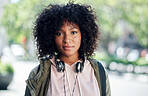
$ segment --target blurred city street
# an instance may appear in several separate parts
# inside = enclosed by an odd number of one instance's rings
[[[148,86],[148,76],[140,76],[140,77],[132,75],[133,74],[120,75],[122,74],[117,74],[117,72],[112,72],[108,71],[109,75],[110,82],[111,88],[111,92],[112,96],[148,96],[148,90],[147,92]],[[25,88],[26,84],[25,81],[27,78],[32,68],[34,68],[37,64],[37,62],[29,61],[16,61],[14,60],[12,64],[13,67],[15,72],[14,71],[14,76],[13,80],[10,85],[9,84],[8,90],[0,90],[0,96],[24,96]],[[142,79],[139,79],[140,78]]]
[[[100,26],[96,27],[101,34],[98,39],[99,41],[97,46],[98,48],[94,53],[94,58],[103,62],[101,62],[107,70],[109,77],[111,89],[111,96],[148,96],[148,30],[148,21],[147,23],[148,14],[147,10],[148,0],[73,0],[77,3],[84,4],[89,4],[92,6],[87,9],[93,9],[91,13],[96,14],[93,18],[97,19],[96,24]],[[43,33],[37,37],[37,32],[38,26],[43,24],[38,24],[38,15],[44,8],[50,4],[66,4],[69,2],[66,0],[0,0],[0,89],[8,89],[6,90],[0,90],[0,96],[24,96],[26,84],[25,81],[28,77],[30,72],[33,68],[39,64],[38,59],[37,61],[36,56],[40,56],[42,54],[37,54],[37,52],[41,52],[45,53],[43,49],[39,47],[44,47],[39,41],[41,36],[41,41],[45,41],[45,45],[48,44],[50,49],[51,45],[49,40],[55,40],[55,38],[50,39],[46,40],[42,40],[42,35],[46,38],[52,36],[50,31],[48,28],[52,27],[50,22],[42,22],[47,25],[42,28],[48,29],[45,35],[40,29],[38,33]],[[77,25],[82,33],[82,26],[86,24],[89,28],[93,29],[87,22],[83,24],[78,24],[75,22],[70,22],[74,25]],[[91,41],[96,40],[89,37],[90,34],[86,34],[81,36],[87,37]],[[51,28],[53,32],[57,32],[57,28]],[[51,20],[52,24],[56,24],[55,21],[56,19]],[[64,20],[69,21],[68,17],[63,19]],[[81,41],[87,41],[83,37]],[[43,55],[51,55],[49,51],[48,54]],[[91,21],[90,19],[88,20],[82,20],[85,21]],[[59,16],[59,18],[63,18],[63,16]],[[88,56],[84,52],[84,56]],[[86,45],[90,43],[85,42]],[[93,46],[91,49],[95,49]],[[9,85],[8,87],[3,85]],[[56,53],[55,51],[51,54]],[[59,29],[57,25],[58,30]]]

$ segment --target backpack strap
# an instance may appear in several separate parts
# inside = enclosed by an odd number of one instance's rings
[[[106,73],[104,68],[102,64],[98,61],[96,59],[88,58],[88,60],[89,60],[91,65],[94,70],[94,73],[98,83],[98,85],[100,89],[100,96],[106,96],[107,95],[106,92],[106,81],[107,77],[106,79]]]
[[[100,79],[100,83],[102,91],[102,96],[106,96],[106,76],[104,68],[100,62],[97,62],[99,71]]]

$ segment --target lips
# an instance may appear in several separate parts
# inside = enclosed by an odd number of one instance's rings
[[[69,51],[67,50],[71,50],[74,46],[63,46],[63,49]]]

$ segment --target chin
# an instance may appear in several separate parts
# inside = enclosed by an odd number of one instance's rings
[[[64,56],[68,57],[73,56],[73,54],[64,54]]]
[[[75,55],[73,54],[75,53],[67,52],[62,54],[67,57]]]

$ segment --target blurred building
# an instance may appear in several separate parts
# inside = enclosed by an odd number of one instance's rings
[[[132,33],[129,32],[125,34],[124,43],[124,47],[127,47],[133,49],[142,49],[143,47],[139,44],[137,39],[135,35]]]
[[[8,44],[7,40],[8,42],[7,37],[7,35],[5,30],[4,27],[0,26],[0,56],[1,54],[1,53],[5,45],[6,45]],[[9,2],[9,0],[0,0],[0,25],[1,23],[1,19],[3,12],[3,6]]]
[[[142,45],[138,42],[138,40],[133,31],[132,28],[130,28],[128,24],[125,22],[124,22],[120,25],[122,25],[123,35],[120,37],[119,37],[117,45],[120,47],[122,47],[132,49],[143,49]]]

